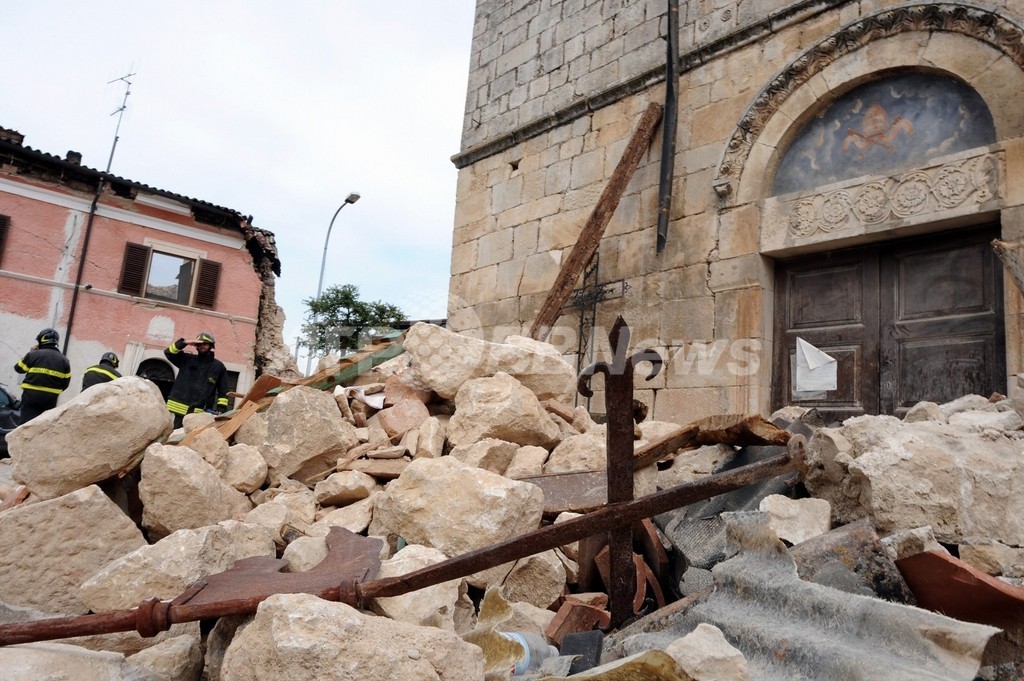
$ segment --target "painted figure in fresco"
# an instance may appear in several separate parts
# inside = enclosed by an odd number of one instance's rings
[[[842,144],[842,151],[846,152],[853,146],[860,150],[857,156],[858,160],[863,159],[868,149],[878,145],[888,153],[892,153],[895,148],[891,143],[896,139],[901,132],[908,136],[913,135],[913,126],[910,121],[897,115],[890,120],[887,112],[880,104],[874,103],[868,109],[864,116],[861,130],[849,129],[847,135]]]

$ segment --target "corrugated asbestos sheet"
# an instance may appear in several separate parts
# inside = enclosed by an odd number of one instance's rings
[[[748,662],[751,681],[769,681],[801,679],[839,681],[972,681],[983,663],[986,648],[1000,630],[992,627],[967,623],[914,607],[849,593],[799,579],[795,564],[783,544],[768,527],[765,513],[725,513],[729,539],[739,545],[741,553],[713,568],[715,590],[686,609],[667,608],[639,621],[611,637],[607,644],[625,656],[653,648],[663,648],[704,621],[721,629],[727,640],[744,654]]]

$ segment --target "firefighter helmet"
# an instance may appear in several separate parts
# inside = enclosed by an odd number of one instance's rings
[[[200,332],[197,336],[194,342],[197,344],[208,344],[212,347],[215,347],[215,340],[211,333],[204,332]]]
[[[116,369],[119,365],[119,358],[115,353],[111,352],[105,352],[102,356],[100,361],[109,363]]]
[[[49,328],[45,328],[38,333],[36,338],[37,344],[40,347],[56,346],[59,342],[59,334],[55,329]]]

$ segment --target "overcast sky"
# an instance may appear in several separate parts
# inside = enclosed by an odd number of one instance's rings
[[[323,287],[355,283],[363,300],[395,303],[412,319],[445,317],[457,173],[449,158],[458,152],[467,83],[474,8],[474,0],[318,0],[294,3],[277,0],[177,0],[173,2],[40,0],[4,3],[0,35],[6,57],[0,81],[0,126],[22,132],[27,146],[62,157],[69,149],[83,153],[83,165],[106,169],[126,88],[120,78],[134,72],[111,168],[115,175],[252,215],[254,224],[275,233],[282,263],[276,294],[286,313],[285,341],[293,346],[306,311],[302,301],[315,295],[326,233],[332,216],[351,191],[363,197],[340,212],[331,233]]]

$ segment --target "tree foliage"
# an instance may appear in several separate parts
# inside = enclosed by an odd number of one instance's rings
[[[350,284],[328,287],[319,297],[303,300],[309,311],[302,329],[304,335],[303,342],[311,351],[323,354],[356,350],[366,344],[372,336],[386,334],[398,324],[407,321],[407,317],[398,306],[379,301],[367,302],[360,299],[358,287]]]

